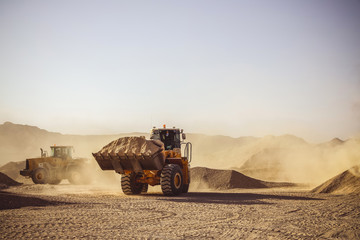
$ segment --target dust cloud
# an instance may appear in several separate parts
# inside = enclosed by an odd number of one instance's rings
[[[193,140],[194,150],[194,157],[193,166],[203,166],[220,169],[233,169],[251,177],[266,181],[282,181],[317,185],[342,172],[360,163],[360,141],[356,139],[351,139],[344,141],[337,138],[325,143],[319,144],[312,144],[308,143],[302,139],[289,135],[282,136],[268,136],[261,138],[254,138],[250,137],[233,139],[228,137],[220,136],[194,136]]]
[[[245,137],[235,138],[224,136],[211,136],[200,134],[187,134],[187,141],[192,142],[193,148],[191,167],[204,167],[216,169],[235,170],[247,176],[264,181],[281,182],[307,183],[315,186],[360,163],[360,139],[353,139],[343,140],[336,138],[328,142],[317,144],[311,144],[300,138],[292,135],[256,137]],[[59,145],[70,145],[75,147],[74,157],[83,157],[89,159],[91,166],[86,174],[93,179],[91,186],[97,189],[116,189],[121,193],[120,176],[112,170],[106,171],[101,170],[92,155],[110,142],[124,136],[144,136],[148,139],[148,134],[136,133],[100,136],[89,136],[67,135],[52,133],[35,127],[8,123],[0,125],[0,167],[0,171],[6,174],[15,180],[27,183],[33,182],[19,175],[18,171],[25,167],[24,159],[40,156],[40,147],[49,151],[49,146],[54,144]],[[60,185],[69,184],[66,179]]]

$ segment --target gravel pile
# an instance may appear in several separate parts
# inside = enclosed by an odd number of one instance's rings
[[[356,166],[355,166],[348,170],[330,179],[319,186],[312,190],[312,192],[317,193],[324,193],[345,194],[350,194],[354,193],[359,194],[360,192],[360,165]]]
[[[225,170],[211,169],[203,167],[195,167],[190,170],[191,184],[195,183],[202,187],[206,186],[207,188],[212,189],[222,189],[243,188],[267,188],[267,186],[260,180],[255,179],[233,170]]]
[[[5,174],[0,172],[0,189],[6,188],[10,186],[18,186],[23,184],[21,183],[20,183],[12,179]]]
[[[5,174],[11,178],[17,180],[23,179],[24,177],[19,174],[20,170],[23,170],[26,166],[26,162],[24,161],[20,161],[18,162],[9,162],[6,164],[0,167],[0,172],[4,173]]]

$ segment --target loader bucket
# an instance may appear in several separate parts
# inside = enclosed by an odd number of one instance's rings
[[[145,170],[161,170],[165,164],[165,155],[163,145],[160,141],[152,140],[147,140],[141,137],[124,137],[114,141],[103,147],[103,149],[96,153],[93,153],[93,155],[102,170],[114,170],[120,174],[124,174],[124,170],[135,171],[133,172],[139,173]]]

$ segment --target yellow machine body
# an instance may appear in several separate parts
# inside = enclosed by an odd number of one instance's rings
[[[189,162],[187,158],[183,157],[181,157],[181,153],[179,148],[174,150],[166,150],[164,151],[165,155],[165,162],[168,164],[176,164],[180,166],[182,171],[184,182],[184,184],[188,184],[190,183],[189,172]],[[137,182],[142,183],[146,183],[152,186],[159,185],[160,183],[160,176],[161,170],[143,170],[144,174],[140,177],[136,179]],[[133,172],[129,170],[124,170],[125,174],[130,174]]]

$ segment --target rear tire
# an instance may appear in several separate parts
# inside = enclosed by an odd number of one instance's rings
[[[33,171],[32,178],[32,179],[35,184],[46,184],[48,181],[48,175],[49,177],[48,171],[44,168],[37,168]]]
[[[136,180],[136,175],[133,173],[129,174],[123,174],[121,177],[121,185],[123,193],[127,195],[134,195],[139,194],[142,192],[143,184],[141,183],[137,183]]]
[[[173,164],[167,164],[163,169],[161,173],[160,182],[162,190],[164,195],[169,196],[179,195],[182,192],[183,188],[183,177],[181,169],[179,165]]]
[[[68,174],[67,172],[68,177],[67,177],[69,182],[72,184],[78,185],[83,183],[82,175],[79,169],[75,167],[72,167],[68,169]]]

